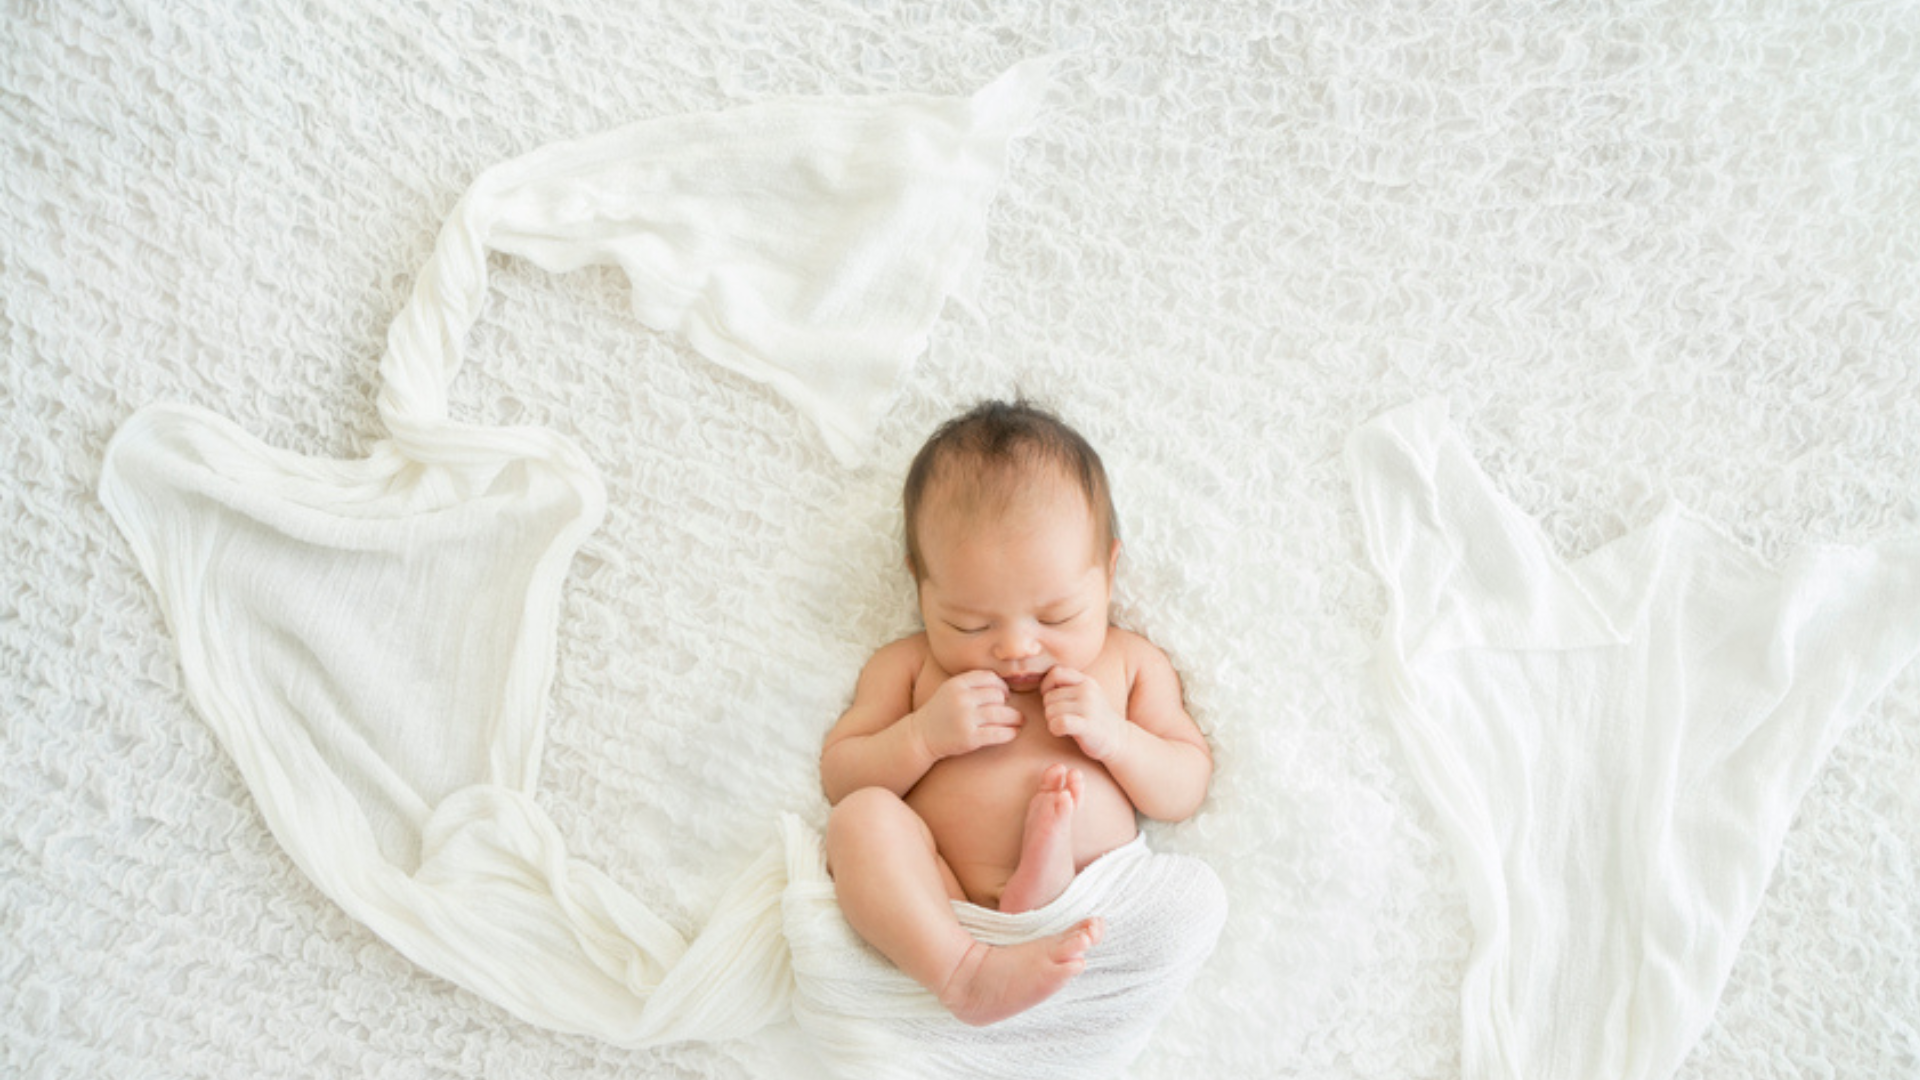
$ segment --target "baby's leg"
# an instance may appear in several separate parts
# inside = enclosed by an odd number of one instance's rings
[[[961,1021],[979,1026],[1012,1016],[1048,998],[1084,969],[1086,952],[1097,943],[1105,929],[1100,919],[1090,919],[1055,937],[1004,947],[990,947],[973,939],[954,916],[950,903],[961,891],[937,853],[930,830],[904,802],[887,790],[872,788],[851,793],[835,807],[827,829],[828,860],[841,910],[854,930],[914,980],[929,989]]]
[[[1028,809],[1019,864],[1000,895],[999,910],[1008,913],[1022,913],[1047,905],[1064,891],[1075,873],[1072,839],[1072,814],[1083,794],[1083,780],[1080,771],[1058,763],[1048,769]]]

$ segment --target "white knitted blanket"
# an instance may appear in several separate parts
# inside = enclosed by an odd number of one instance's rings
[[[557,431],[600,475],[606,514],[554,583],[556,637],[533,802],[575,856],[657,915],[681,941],[695,941],[785,811],[818,826],[817,748],[871,650],[914,625],[896,518],[900,474],[932,425],[978,397],[1022,390],[1057,407],[1106,454],[1123,522],[1118,617],[1171,652],[1220,765],[1208,803],[1193,821],[1147,830],[1155,853],[1196,855],[1217,871],[1230,908],[1217,949],[1135,1059],[1135,1077],[1459,1077],[1472,1024],[1462,1002],[1483,946],[1453,831],[1419,780],[1371,661],[1389,612],[1340,450],[1350,432],[1398,404],[1439,395],[1483,474],[1569,565],[1685,505],[1769,568],[1830,544],[1865,546],[1920,532],[1920,87],[1920,15],[1908,4],[1773,3],[1558,5],[1128,2],[522,0],[245,5],[195,0],[15,4],[0,24],[0,775],[0,1074],[30,1076],[803,1077],[817,1058],[795,1023],[734,1040],[635,1049],[534,1024],[414,962],[319,889],[278,841],[240,766],[187,696],[183,656],[133,550],[96,495],[110,437],[157,401],[202,408],[289,457],[360,461],[385,440],[383,346],[460,197],[497,162],[630,124],[800,97],[972,93],[1024,58],[1059,53],[1058,88],[1008,154],[966,304],[948,304],[878,416],[866,465],[844,466],[803,405],[641,321],[617,266],[555,274],[498,254],[445,413],[477,428]],[[1839,739],[1799,803],[1707,1025],[1677,1069],[1684,1080],[1903,1075],[1920,1049],[1920,672],[1909,666]],[[407,747],[419,772],[468,767],[461,747]]]

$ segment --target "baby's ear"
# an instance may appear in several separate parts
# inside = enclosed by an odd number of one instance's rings
[[[1108,568],[1108,574],[1111,581],[1117,571],[1117,564],[1121,549],[1121,541],[1116,537],[1111,543]]]

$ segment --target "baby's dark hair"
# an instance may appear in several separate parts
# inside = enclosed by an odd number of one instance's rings
[[[1020,491],[1023,478],[1033,475],[1036,465],[1076,484],[1086,498],[1094,523],[1095,559],[1104,560],[1119,532],[1106,473],[1099,455],[1079,433],[1051,413],[1020,399],[1010,403],[991,399],[944,423],[925,443],[910,465],[903,489],[907,562],[916,582],[926,580],[927,569],[919,540],[919,516],[926,493],[936,483],[965,485],[957,490],[961,500],[971,506],[1005,506]]]

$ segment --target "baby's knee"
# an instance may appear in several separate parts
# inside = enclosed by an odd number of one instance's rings
[[[902,812],[913,814],[902,799],[891,791],[881,787],[865,787],[847,794],[831,809],[827,830],[830,842],[836,831],[843,832],[898,817]]]
[[[883,842],[890,843],[905,839],[921,840],[927,838],[926,827],[917,814],[895,793],[882,787],[868,787],[851,792],[833,807],[827,824],[826,844],[829,855],[850,845]]]

